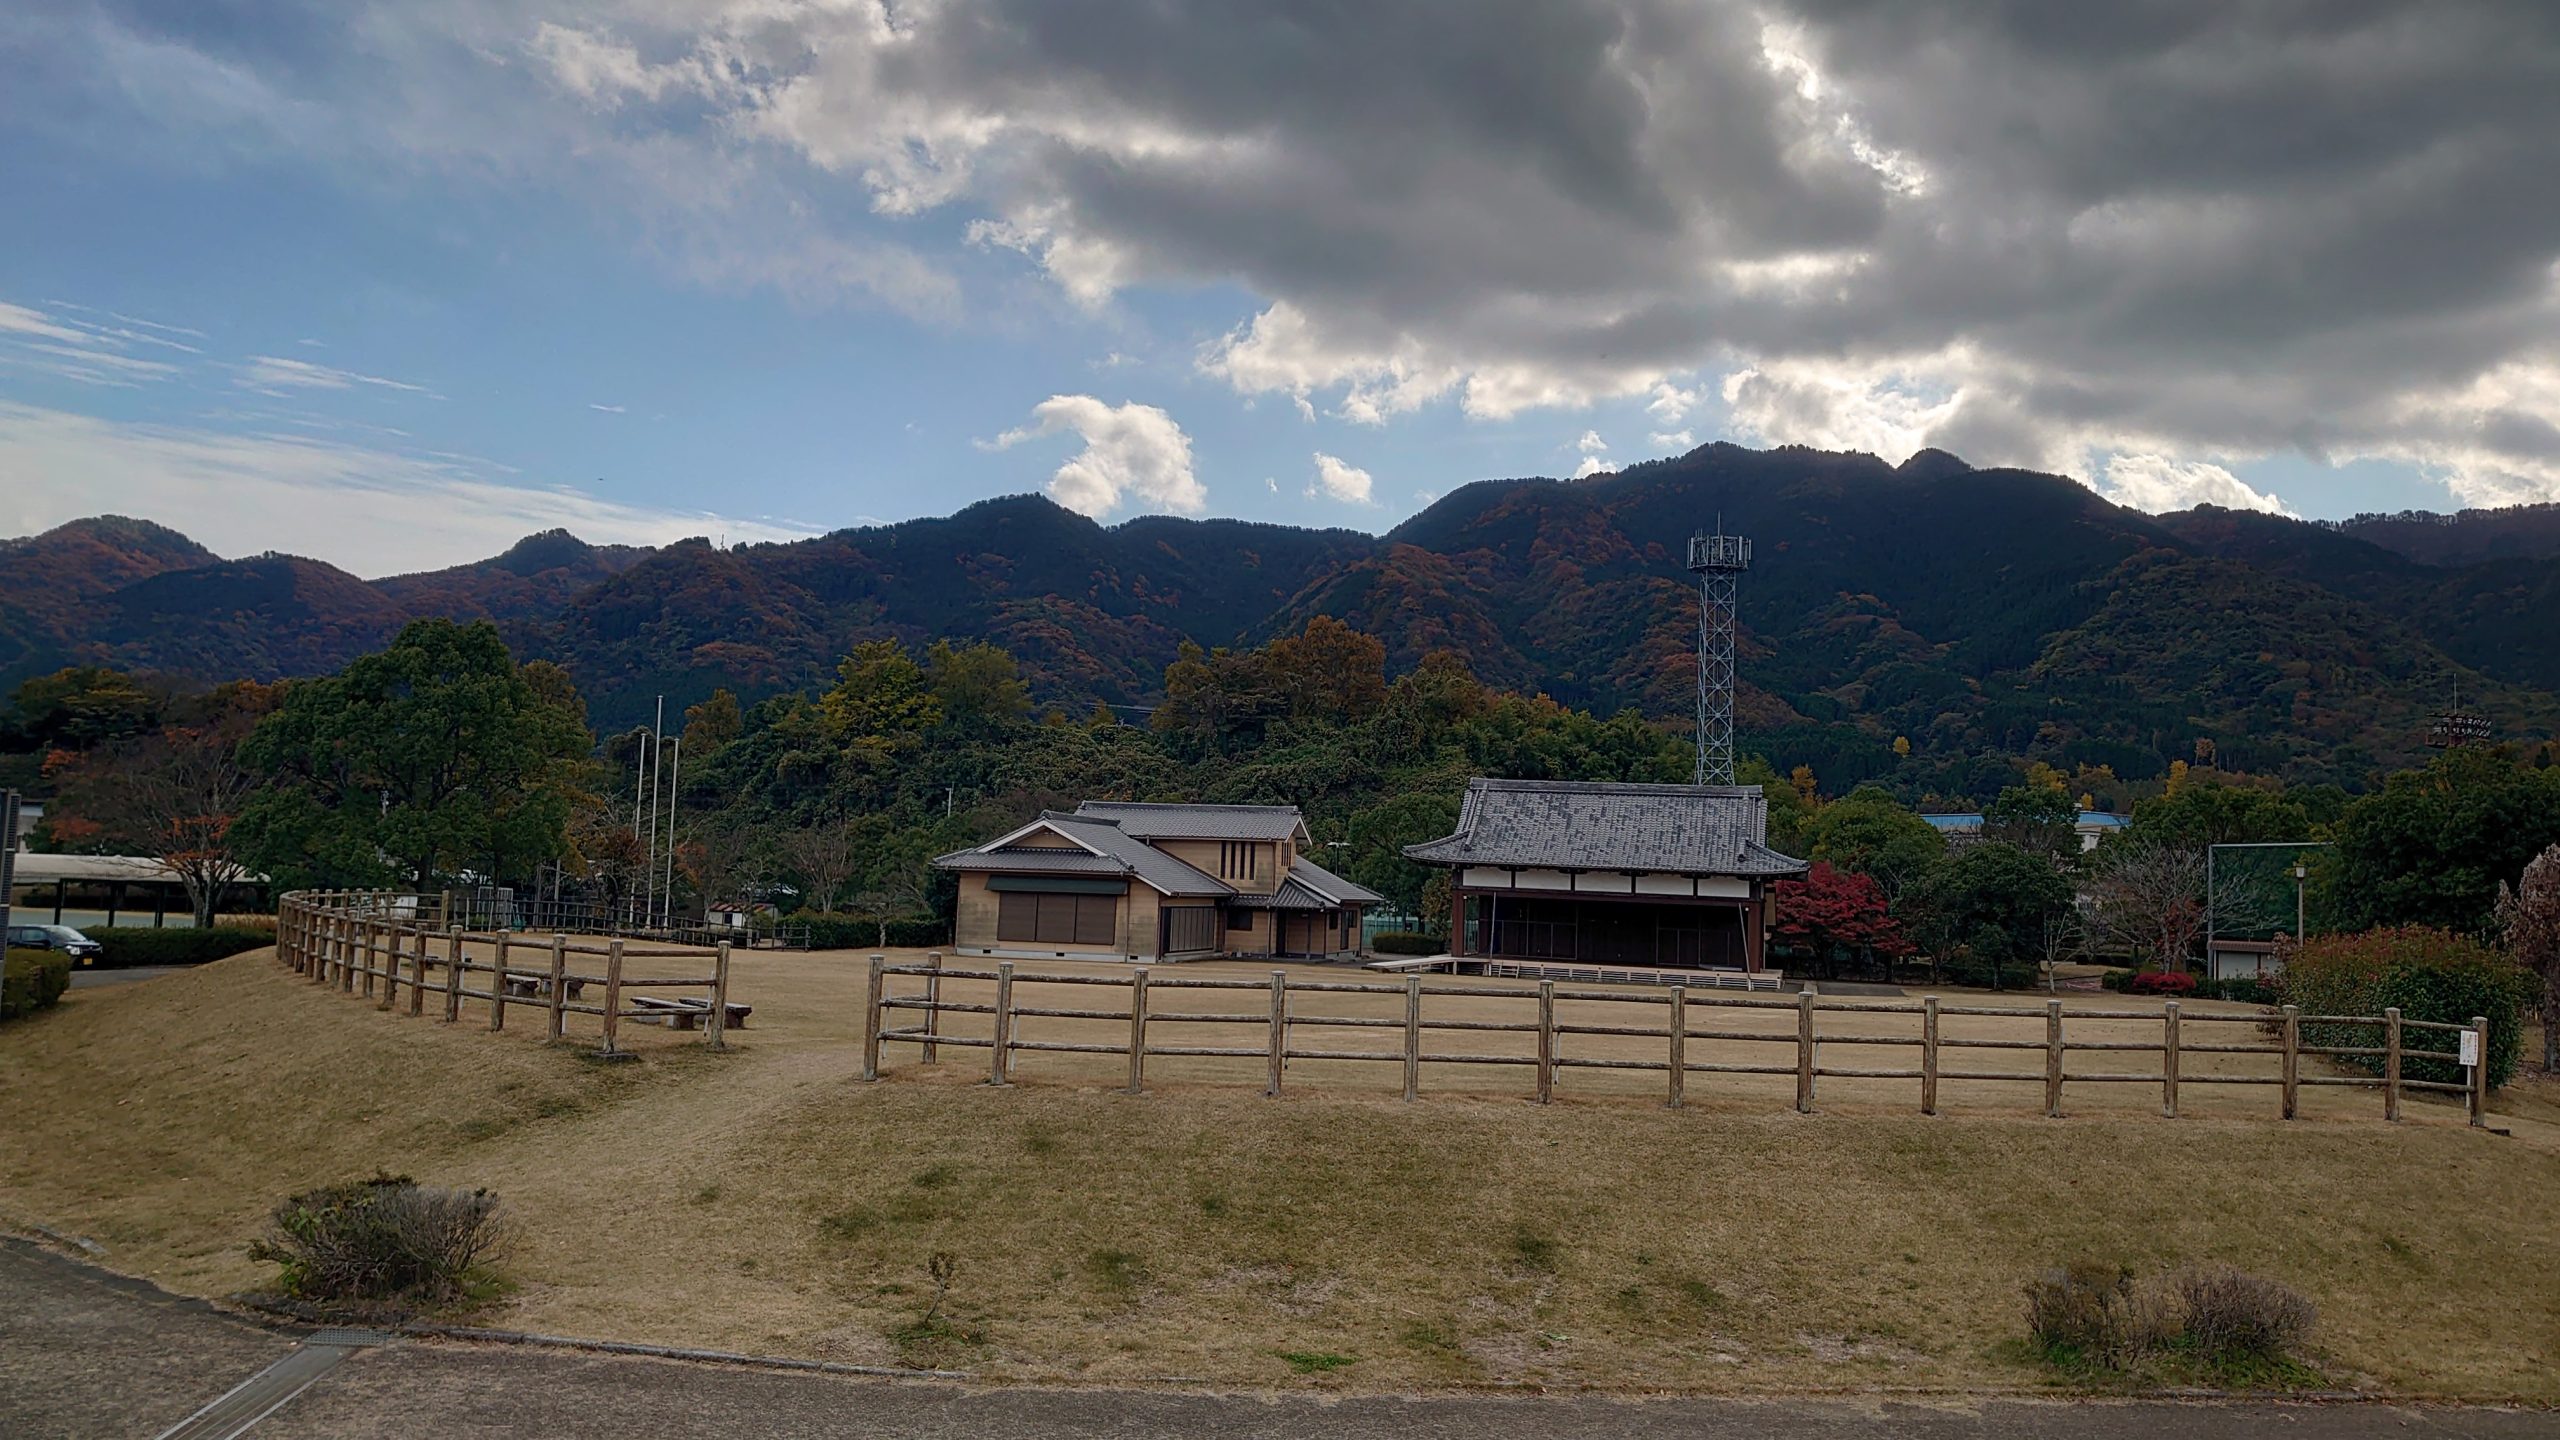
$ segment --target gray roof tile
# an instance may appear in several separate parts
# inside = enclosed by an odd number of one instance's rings
[[[1236,893],[1230,886],[1131,835],[1111,820],[1062,812],[1045,812],[1040,819],[1100,854],[1033,847],[997,848],[993,844],[938,857],[935,864],[947,869],[1044,873],[1096,873],[1129,875],[1168,895],[1226,897]]]
[[[1765,846],[1765,798],[1753,788],[1493,779],[1477,778],[1468,784],[1456,834],[1404,849],[1409,858],[1434,864],[1768,877],[1802,874],[1807,865]]]
[[[1235,805],[1084,801],[1074,814],[1082,818],[1116,821],[1127,834],[1145,841],[1159,838],[1280,841],[1290,838],[1303,828],[1302,816],[1296,806]]]

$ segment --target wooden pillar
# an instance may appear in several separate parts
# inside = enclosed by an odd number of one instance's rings
[[[2180,1004],[2172,998],[2164,1003],[2163,1058],[2164,1118],[2174,1119],[2178,1117],[2181,1051],[2180,1040]]]
[[[1420,976],[1408,974],[1407,978],[1406,1007],[1404,1034],[1403,1099],[1409,1103],[1418,1097],[1419,1070],[1421,1051],[1421,1014],[1422,986]]]
[[[1797,1090],[1796,1107],[1800,1113],[1809,1113],[1814,1109],[1815,1089],[1815,992],[1809,981],[1799,993],[1798,1022]]]
[[[493,1033],[503,1030],[508,991],[507,985],[510,942],[510,933],[502,928],[495,936],[489,995],[490,1013],[489,1028]]]
[[[1453,957],[1463,957],[1467,955],[1467,892],[1453,883],[1451,897],[1450,928],[1450,952]]]
[[[1685,1098],[1686,985],[1673,985],[1669,1000],[1667,1075],[1667,1107],[1676,1109],[1682,1108]]]
[[[2397,1006],[2384,1010],[2385,1053],[2384,1086],[2385,1120],[2391,1122],[2400,1122],[2402,1103],[2402,1035],[2401,1012]]]
[[[725,1050],[726,1012],[728,1001],[732,946],[731,942],[723,940],[716,945],[710,1013],[706,1018],[707,1023],[706,1044],[713,1050]]]
[[[921,1059],[924,1064],[938,1063],[938,1043],[932,1037],[938,1033],[939,1021],[939,1001],[943,952],[929,952],[926,962],[927,970],[923,992],[925,1002],[924,1021],[925,1038],[921,1046]]]
[[[863,1042],[862,1080],[875,1082],[879,1077],[879,1067],[885,983],[885,956],[875,954],[869,957],[862,1024]]]
[[[1287,1024],[1285,970],[1275,969],[1271,973],[1270,1017],[1269,1021],[1267,1095],[1276,1098],[1281,1093],[1286,1056]]]
[[[459,925],[450,925],[447,931],[447,947],[443,1021],[454,1024],[459,1018],[465,959],[463,930]]]
[[[2056,998],[2047,1001],[2047,1044],[2045,1080],[2046,1114],[2049,1118],[2057,1118],[2062,1114],[2061,1103],[2065,1054],[2062,1003]]]
[[[1010,961],[1001,961],[998,966],[994,1007],[990,1068],[990,1083],[999,1086],[1010,1085],[1010,1053],[1012,1033],[1012,994],[1014,979],[1014,964]]]
[[[600,1054],[617,1055],[621,1053],[617,1046],[621,1004],[622,973],[625,948],[624,941],[618,937],[609,941],[602,1020],[603,1042]]]
[[[1539,983],[1538,1005],[1537,1102],[1547,1104],[1552,1101],[1557,1053],[1554,1010],[1554,982],[1542,979]]]
[[[1143,1075],[1148,1006],[1149,970],[1142,965],[1135,968],[1131,978],[1128,1093],[1134,1095],[1143,1094]]]
[[[1743,923],[1745,973],[1760,973],[1765,967],[1764,907],[1761,882],[1753,881],[1751,895],[1742,908],[1740,917]]]
[[[2283,1007],[2281,1025],[2281,1118],[2288,1120],[2296,1118],[2298,1101],[2299,1047],[2299,1006],[2289,1004]]]
[[[566,936],[556,933],[552,937],[550,948],[548,1005],[546,1040],[552,1042],[563,1040],[565,1034],[566,974]]]
[[[2489,1087],[2490,1034],[2488,1017],[2476,1015],[2472,1017],[2470,1029],[2475,1037],[2478,1063],[2472,1068],[2467,1098],[2469,1124],[2476,1127],[2485,1126],[2485,1110]]]
[[[1924,996],[1922,1022],[1922,1076],[1921,1107],[1923,1114],[1933,1116],[1938,1113],[1938,1075],[1940,1060],[1940,1031],[1939,996]]]

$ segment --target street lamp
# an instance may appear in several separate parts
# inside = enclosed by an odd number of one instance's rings
[[[2304,884],[2307,877],[2307,866],[2298,862],[2292,869],[2292,875],[2296,883],[2297,895],[2297,947],[2303,943],[2305,936],[2305,925]]]

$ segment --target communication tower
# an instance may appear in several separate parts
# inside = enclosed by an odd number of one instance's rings
[[[1720,518],[1714,535],[1692,535],[1687,569],[1700,577],[1700,628],[1696,701],[1697,753],[1693,784],[1728,786],[1735,784],[1734,734],[1736,603],[1739,576],[1750,565],[1751,541],[1723,534]]]

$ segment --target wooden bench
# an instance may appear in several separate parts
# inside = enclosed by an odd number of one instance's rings
[[[510,971],[504,978],[504,986],[511,998],[536,999],[548,999],[548,975],[518,973]],[[586,981],[576,977],[569,977],[566,981],[567,996],[573,1000],[581,997]]]
[[[709,1001],[691,997],[672,999],[644,995],[632,997],[628,1002],[639,1019],[662,1020],[672,1029],[697,1030],[709,1016]],[[753,1006],[729,1001],[726,1006],[726,1028],[744,1028]]]

